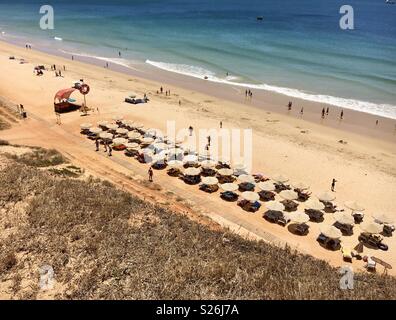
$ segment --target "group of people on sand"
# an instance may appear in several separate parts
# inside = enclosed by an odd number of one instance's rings
[[[104,152],[108,152],[108,156],[111,157],[112,155],[112,149],[111,144],[106,141],[104,141]],[[99,151],[100,143],[99,139],[96,139],[95,141],[96,149],[97,153]]]
[[[29,44],[27,44],[25,45],[26,49],[32,49],[31,45]]]
[[[158,89],[160,90],[157,90],[157,94],[163,94],[164,92],[164,88],[162,86]],[[171,91],[170,90],[166,90],[165,92],[166,96],[170,96],[171,95]],[[179,101],[179,106],[181,103],[181,101]]]
[[[321,113],[321,118],[324,119],[325,119],[325,117],[329,115],[330,109],[329,107],[325,108],[323,106]],[[288,112],[290,112],[292,109],[293,105],[292,101],[289,101],[287,105]],[[343,120],[344,118],[344,110],[342,109],[340,113],[339,120]],[[300,112],[301,117],[304,113],[304,107],[302,107],[300,111]]]
[[[253,94],[251,90],[250,89],[246,89],[245,92],[245,97],[248,98],[252,98]]]

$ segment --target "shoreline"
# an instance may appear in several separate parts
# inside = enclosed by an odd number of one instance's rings
[[[171,85],[163,88],[171,91],[171,96],[155,93],[161,83],[137,77],[96,66],[6,44],[0,43],[0,65],[3,71],[0,75],[0,95],[15,103],[23,103],[29,117],[8,130],[2,131],[1,138],[15,144],[32,145],[56,149],[96,176],[117,175],[116,182],[120,188],[132,178],[142,182],[146,181],[148,166],[126,157],[123,153],[114,152],[112,157],[108,157],[104,152],[96,153],[93,144],[80,134],[80,124],[89,122],[94,124],[101,120],[111,120],[114,115],[121,115],[136,122],[142,123],[146,128],[157,128],[163,131],[166,120],[174,120],[177,128],[187,128],[190,124],[195,128],[219,128],[219,121],[223,121],[224,128],[253,129],[253,170],[269,177],[279,174],[287,175],[291,184],[303,182],[309,185],[313,196],[325,191],[330,191],[331,178],[337,177],[336,204],[342,207],[346,201],[354,200],[364,204],[368,219],[374,212],[382,212],[394,215],[396,208],[393,199],[396,192],[396,144],[327,126],[279,113],[270,113],[262,108],[218,98]],[[325,251],[316,241],[321,224],[311,223],[309,234],[304,237],[296,237],[288,229],[269,223],[261,217],[265,209],[264,201],[261,210],[255,213],[246,213],[234,203],[227,203],[220,198],[218,193],[207,194],[177,179],[169,177],[165,171],[156,170],[154,176],[155,182],[163,187],[164,196],[169,198],[170,203],[178,203],[178,196],[200,214],[211,217],[215,221],[227,221],[258,235],[271,235],[271,239],[296,247],[301,252],[307,253],[337,266],[343,264],[340,252]],[[56,124],[53,106],[54,94],[60,89],[70,87],[73,81],[83,77],[90,86],[91,91],[87,98],[88,105],[99,108],[101,113],[95,112],[83,117],[77,112],[62,114],[62,125]],[[396,264],[396,237],[384,239],[389,246],[389,251],[381,252],[370,249],[366,251],[392,264]],[[63,77],[55,77],[54,72],[46,71],[42,77],[34,76],[32,69],[36,64],[66,66]],[[132,90],[140,96],[147,92],[150,102],[143,105],[132,105],[124,103],[124,99]],[[350,248],[356,245],[360,227],[356,226],[356,231],[353,236],[343,237],[343,243]],[[8,59],[10,54],[29,62],[24,64]],[[325,215],[325,224],[334,223],[332,214]],[[157,199],[159,191],[152,191],[151,197]],[[339,144],[338,139],[345,139],[348,143]],[[181,106],[177,105],[180,98],[183,102]],[[353,266],[361,267],[357,261]],[[142,192],[137,188],[136,193]]]
[[[294,98],[281,94],[269,91],[261,90],[252,90],[253,94],[253,99],[246,99],[243,87],[209,81],[168,71],[144,63],[138,64],[135,68],[123,66],[119,64],[109,63],[109,70],[122,73],[131,76],[155,82],[164,86],[172,86],[204,94],[212,97],[247,106],[252,108],[252,110],[257,109],[286,116],[291,119],[298,119],[322,126],[332,128],[394,143],[396,142],[396,120],[389,118],[351,109],[347,109],[323,103],[309,101],[298,98]],[[74,61],[94,65],[98,67],[104,67],[105,61],[97,58],[81,56],[74,56]],[[29,51],[36,51],[63,58],[72,62],[70,54],[55,50],[46,47],[39,49],[35,48]],[[24,49],[22,44],[16,42],[0,40],[0,42],[6,44]],[[321,114],[322,108],[330,108],[329,115],[322,119]],[[291,111],[287,111],[287,104],[290,100],[294,103]],[[339,117],[341,110],[344,110],[344,119],[340,122]],[[300,111],[303,106],[304,113],[302,117]],[[376,126],[376,120],[380,122]]]

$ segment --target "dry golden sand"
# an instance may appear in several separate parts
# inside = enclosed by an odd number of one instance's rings
[[[396,145],[393,141],[365,137],[350,131],[345,131],[267,111],[249,106],[215,98],[200,93],[162,84],[165,89],[170,89],[173,94],[169,97],[155,94],[161,84],[111,71],[103,68],[23,49],[8,44],[0,43],[0,95],[16,103],[23,103],[29,118],[0,133],[0,138],[16,144],[34,145],[57,149],[92,174],[109,179],[122,187],[131,182],[127,177],[145,180],[148,167],[115,152],[112,159],[107,158],[103,152],[95,153],[93,144],[79,135],[79,124],[86,122],[95,123],[99,120],[109,120],[117,113],[153,128],[165,129],[167,119],[176,121],[178,129],[191,125],[195,128],[217,128],[221,119],[224,128],[252,128],[254,149],[253,170],[271,176],[279,172],[289,177],[292,182],[302,181],[310,185],[313,194],[328,191],[332,177],[337,178],[337,203],[342,206],[346,200],[356,200],[366,207],[366,218],[378,211],[396,215],[396,205],[394,201],[396,193]],[[200,192],[196,186],[188,186],[178,179],[168,177],[165,172],[154,171],[155,182],[175,194],[166,201],[175,202],[179,196],[183,203],[212,218],[221,224],[245,234],[282,244],[287,243],[318,258],[326,260],[335,265],[343,265],[340,252],[329,252],[320,247],[315,240],[319,232],[319,224],[310,223],[310,234],[303,238],[292,234],[285,228],[268,223],[262,217],[265,208],[254,214],[246,213],[234,204],[226,203],[220,199],[218,193],[210,195]],[[53,110],[53,97],[57,90],[71,86],[72,81],[83,78],[92,88],[87,98],[90,106],[98,107],[100,111],[83,118],[78,112],[62,115],[62,126],[56,125]],[[396,266],[396,241],[393,237],[384,239],[390,248],[387,252],[365,249],[365,253],[374,255]],[[41,77],[33,76],[33,67],[38,64],[65,66],[64,78],[56,78],[53,72],[47,72]],[[147,93],[151,100],[149,104],[133,106],[121,102],[130,91],[140,94]],[[354,236],[341,238],[346,246],[353,246],[357,243],[358,227]],[[24,64],[7,59],[11,55],[25,59],[30,63]],[[149,199],[155,199],[159,192],[154,190],[143,195]],[[353,262],[354,268],[362,268],[363,262]],[[326,215],[326,223],[333,223],[331,215]],[[139,193],[137,185],[129,190]],[[339,144],[341,139],[348,143]],[[180,99],[183,105],[177,105]]]

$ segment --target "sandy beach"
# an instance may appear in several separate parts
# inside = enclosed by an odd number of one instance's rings
[[[271,224],[262,218],[265,205],[255,214],[245,212],[234,203],[226,203],[219,198],[219,192],[209,195],[198,190],[198,186],[188,186],[182,181],[168,176],[165,171],[154,171],[154,181],[163,188],[158,191],[143,186],[141,182],[147,180],[147,166],[125,157],[122,152],[114,152],[111,159],[102,151],[96,154],[94,144],[79,133],[79,124],[89,122],[95,124],[100,120],[111,120],[115,114],[142,123],[146,127],[157,128],[165,131],[167,121],[175,121],[177,129],[188,128],[218,128],[221,120],[224,128],[253,129],[253,172],[260,172],[269,177],[279,173],[288,177],[291,182],[303,182],[309,185],[313,196],[330,189],[331,180],[336,177],[336,202],[341,208],[347,200],[355,200],[364,205],[367,220],[375,213],[381,212],[396,216],[396,205],[393,200],[396,194],[396,143],[395,121],[345,109],[344,121],[338,121],[340,109],[330,106],[330,116],[321,121],[320,112],[325,105],[304,101],[266,92],[254,91],[253,99],[246,101],[243,89],[169,73],[148,67],[133,70],[111,65],[109,69],[99,66],[99,62],[61,57],[0,42],[0,96],[13,104],[23,104],[28,115],[27,119],[21,120],[10,129],[0,132],[0,138],[16,144],[55,148],[93,175],[108,179],[121,187],[154,202],[168,202],[189,207],[189,214],[193,218],[208,217],[222,225],[249,236],[291,246],[337,266],[344,264],[340,251],[333,252],[323,249],[315,240],[319,233],[319,224],[309,222],[311,232],[306,236],[302,237],[291,234],[287,228]],[[62,125],[56,125],[53,103],[54,95],[58,90],[70,87],[74,81],[82,78],[90,85],[91,91],[87,97],[87,105],[96,109],[87,116],[82,116],[78,111],[61,115]],[[395,266],[396,262],[396,237],[386,237],[384,242],[390,246],[388,251],[376,250],[365,248],[365,254],[373,255]],[[34,76],[33,69],[35,65],[44,65],[48,68],[54,64],[62,70],[63,77],[55,77],[54,72],[46,71],[42,77]],[[150,101],[146,104],[134,105],[123,103],[124,99],[131,91],[141,96],[146,93]],[[360,228],[355,227],[354,235],[342,238],[343,246],[355,247]],[[171,92],[170,96],[156,93],[161,86]],[[331,214],[326,214],[324,223],[331,224],[335,221]],[[363,261],[353,261],[353,267],[360,270],[363,266]],[[292,99],[294,107],[289,114],[286,105]],[[303,105],[304,116],[298,115]],[[18,60],[10,60],[9,56],[15,56]],[[27,63],[18,63],[22,57]],[[176,201],[178,196],[183,201]],[[394,274],[394,269],[388,272]]]

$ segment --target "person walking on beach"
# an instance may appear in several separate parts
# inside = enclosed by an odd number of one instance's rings
[[[248,93],[247,88],[245,91],[245,96],[247,99]]]
[[[99,150],[99,141],[97,138],[95,141],[96,148],[96,152],[100,151]]]
[[[72,54],[71,58],[73,62],[74,60],[74,56]]]
[[[300,111],[300,115],[303,116],[304,110],[303,106]]]
[[[344,112],[342,109],[340,115],[340,120],[343,120]]]
[[[153,182],[153,171],[151,165],[148,171],[149,182]]]
[[[63,70],[66,71],[66,67],[67,66],[63,65]]]
[[[376,123],[376,127],[379,123],[379,120],[377,118]]]
[[[332,180],[331,187],[331,191],[334,192],[335,192],[335,185],[337,181],[337,180],[333,178]]]
[[[119,57],[121,57],[121,52],[119,50]]]
[[[325,108],[323,108],[322,111],[322,119],[324,119],[325,115]]]
[[[107,143],[105,140],[104,145],[104,151],[106,154],[107,150]]]
[[[211,143],[211,138],[209,135],[207,138],[208,144],[209,147]]]
[[[220,129],[222,129],[223,124],[221,120],[220,123]]]
[[[179,108],[181,105],[181,100],[179,100]]]
[[[163,87],[161,85],[160,90],[161,95],[163,92]]]
[[[193,127],[191,126],[189,126],[189,135],[192,136],[193,131]]]
[[[326,111],[326,115],[329,115],[329,107],[327,107]]]
[[[111,157],[112,155],[112,148],[110,144],[109,143],[108,150],[108,156]]]
[[[292,103],[293,102],[289,101],[288,106],[288,111],[291,111],[292,107]]]

